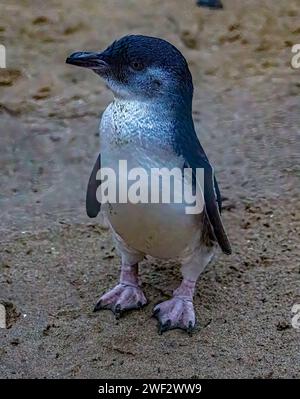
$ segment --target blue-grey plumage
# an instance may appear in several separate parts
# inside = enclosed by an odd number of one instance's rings
[[[122,258],[121,276],[120,283],[111,291],[101,297],[95,309],[110,308],[118,317],[123,311],[144,306],[147,301],[138,283],[137,264],[147,255],[156,257],[178,259],[182,264],[183,280],[172,299],[156,306],[154,314],[159,319],[161,331],[173,328],[183,328],[189,331],[195,326],[195,317],[192,301],[196,280],[214,255],[217,242],[226,254],[232,253],[220,216],[221,198],[213,170],[195,132],[192,114],[193,83],[187,62],[179,50],[165,40],[138,35],[130,35],[116,41],[102,53],[80,52],[74,53],[67,59],[67,63],[90,68],[104,79],[114,94],[114,101],[108,106],[103,115],[100,126],[101,154],[101,167],[108,166],[116,170],[119,160],[128,160],[128,168],[139,167],[149,170],[154,167],[181,168],[190,167],[194,172],[198,168],[204,169],[203,212],[197,215],[186,215],[183,204],[111,204],[102,208],[115,238]],[[87,197],[87,212],[93,218],[101,208],[96,199],[97,184],[95,174],[100,162],[98,157],[89,182]]]

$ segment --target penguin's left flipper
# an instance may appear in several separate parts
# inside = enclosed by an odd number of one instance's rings
[[[194,175],[197,168],[204,170],[204,192],[205,210],[216,240],[225,254],[231,254],[231,247],[223,225],[220,214],[221,206],[221,196],[214,173],[214,171],[201,145],[194,129],[188,128],[183,131],[176,139],[175,147],[175,151],[184,158],[186,166],[192,168]]]
[[[98,170],[100,170],[101,166],[101,154],[99,154],[96,161],[90,176],[87,188],[86,199],[86,209],[87,215],[91,218],[95,218],[98,214],[99,213],[101,208],[101,204],[98,202],[96,194],[98,188],[101,183],[101,181],[96,179]]]

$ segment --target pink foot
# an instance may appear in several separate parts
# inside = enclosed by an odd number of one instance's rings
[[[143,292],[139,286],[132,285],[130,284],[120,283],[114,287],[114,288],[103,295],[95,306],[94,311],[97,311],[103,309],[108,309],[112,311],[115,315],[117,319],[121,317],[123,312],[135,309],[140,309],[147,304],[147,300]]]
[[[192,300],[185,297],[175,296],[171,299],[158,304],[154,308],[153,316],[157,318],[159,322],[158,328],[160,334],[168,330],[178,328],[182,329],[186,331],[190,334],[194,328],[195,324],[195,315]]]

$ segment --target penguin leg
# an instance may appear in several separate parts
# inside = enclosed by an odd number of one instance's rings
[[[94,309],[94,311],[105,309],[111,310],[115,315],[118,320],[124,312],[136,309],[140,309],[147,304],[147,300],[139,284],[138,273],[138,263],[143,259],[144,255],[136,251],[131,249],[119,242],[116,243],[122,256],[122,264],[119,284],[105,294],[101,296]]]
[[[160,303],[153,308],[153,316],[158,319],[158,329],[160,334],[168,330],[178,328],[186,331],[191,334],[195,326],[196,321],[193,303],[193,297],[197,280],[199,276],[213,257],[213,247],[201,246],[203,247],[197,249],[192,255],[183,260],[181,270],[183,277],[183,279],[180,285],[173,293],[172,299]]]

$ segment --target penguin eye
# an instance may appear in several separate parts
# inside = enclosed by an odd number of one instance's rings
[[[138,71],[140,71],[145,68],[144,67],[143,63],[142,63],[138,61],[134,61],[132,62],[131,62],[130,66],[131,66],[133,70]]]

